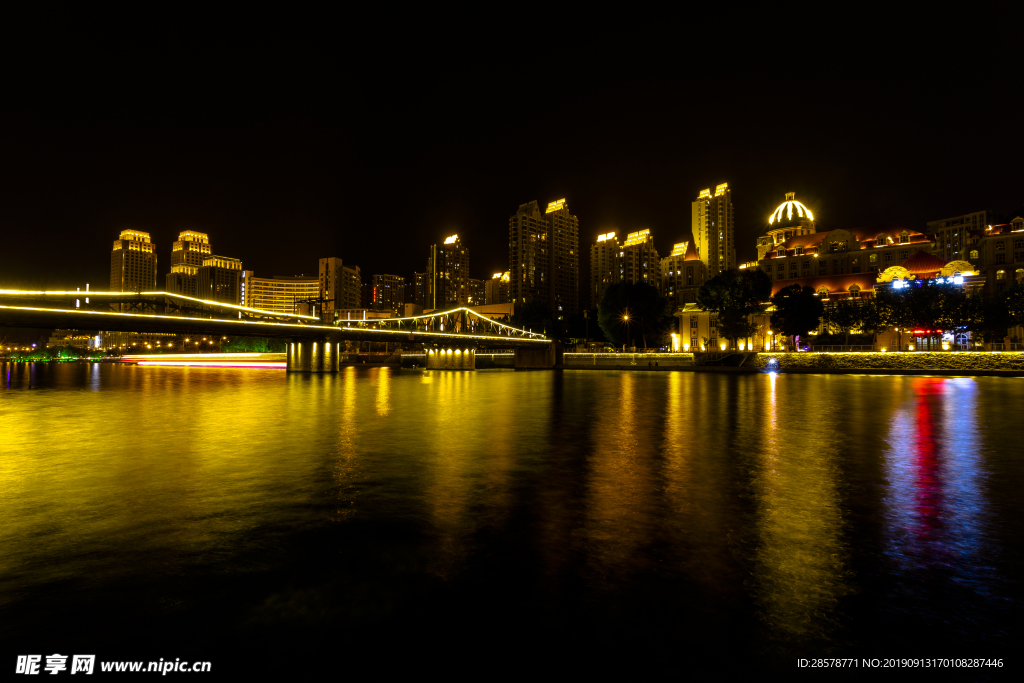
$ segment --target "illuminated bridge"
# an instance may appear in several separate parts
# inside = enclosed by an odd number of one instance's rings
[[[426,352],[428,369],[474,369],[477,348],[514,348],[517,368],[551,368],[555,361],[555,345],[541,334],[515,328],[483,316],[467,308],[458,308],[407,318],[340,320],[326,325],[317,317],[296,314],[287,315],[164,292],[64,292],[0,290],[0,326],[49,328],[222,336],[250,336],[288,338],[287,366],[289,371],[312,372],[338,372],[342,344],[345,340],[421,344]]]

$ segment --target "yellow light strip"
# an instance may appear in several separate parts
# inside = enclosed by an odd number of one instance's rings
[[[117,316],[129,318],[143,318],[179,322],[206,323],[217,323],[247,326],[275,326],[291,328],[304,331],[321,330],[328,332],[337,332],[343,330],[356,330],[403,335],[410,334],[410,330],[394,330],[373,328],[309,325],[286,323],[224,319],[210,319],[155,315],[151,314],[132,314],[113,312],[101,312],[76,309],[62,309],[8,306],[0,305],[1,310],[11,310],[36,311],[52,313],[109,316]],[[423,331],[414,333],[419,335],[461,339],[505,340],[527,342],[550,343],[549,340],[538,334],[527,332],[531,338],[521,337],[517,338],[479,335],[464,335],[439,332]],[[384,320],[400,320],[398,319],[380,319]],[[486,318],[481,319],[493,322]]]
[[[113,296],[119,296],[134,295],[139,297],[152,296],[162,296],[199,302],[244,311],[248,311],[266,314],[278,317],[292,317],[313,320],[320,320],[316,317],[297,314],[285,314],[220,302],[199,299],[175,293],[165,292],[143,292],[139,293],[125,292],[113,292],[91,291],[87,292],[77,291],[39,291],[17,290],[0,290],[0,295],[10,294],[15,295],[64,295],[80,297]]]

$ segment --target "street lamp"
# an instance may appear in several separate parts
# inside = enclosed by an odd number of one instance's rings
[[[631,346],[630,340],[631,341],[629,325],[629,315],[628,310],[623,314],[622,319],[627,328],[627,346]]]

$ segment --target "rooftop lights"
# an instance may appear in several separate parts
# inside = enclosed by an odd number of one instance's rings
[[[804,205],[800,202],[795,200],[795,192],[786,193],[786,201],[778,206],[769,219],[769,225],[773,225],[776,220],[782,221],[784,212],[787,216],[786,220],[792,220],[793,212],[795,207],[799,217],[805,217],[810,220],[814,220],[811,211]]]

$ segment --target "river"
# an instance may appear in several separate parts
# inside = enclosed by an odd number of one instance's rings
[[[1020,421],[1024,379],[581,371],[435,371],[347,368],[337,375],[303,375],[268,369],[158,368],[78,363],[0,364],[0,642],[6,668],[18,654],[96,653],[98,660],[205,659],[219,672],[281,668],[286,671],[474,671],[483,676],[539,666],[602,672],[613,666],[674,671],[766,667],[795,672],[798,657],[914,658],[1008,657],[1020,641],[1024,464]]]

